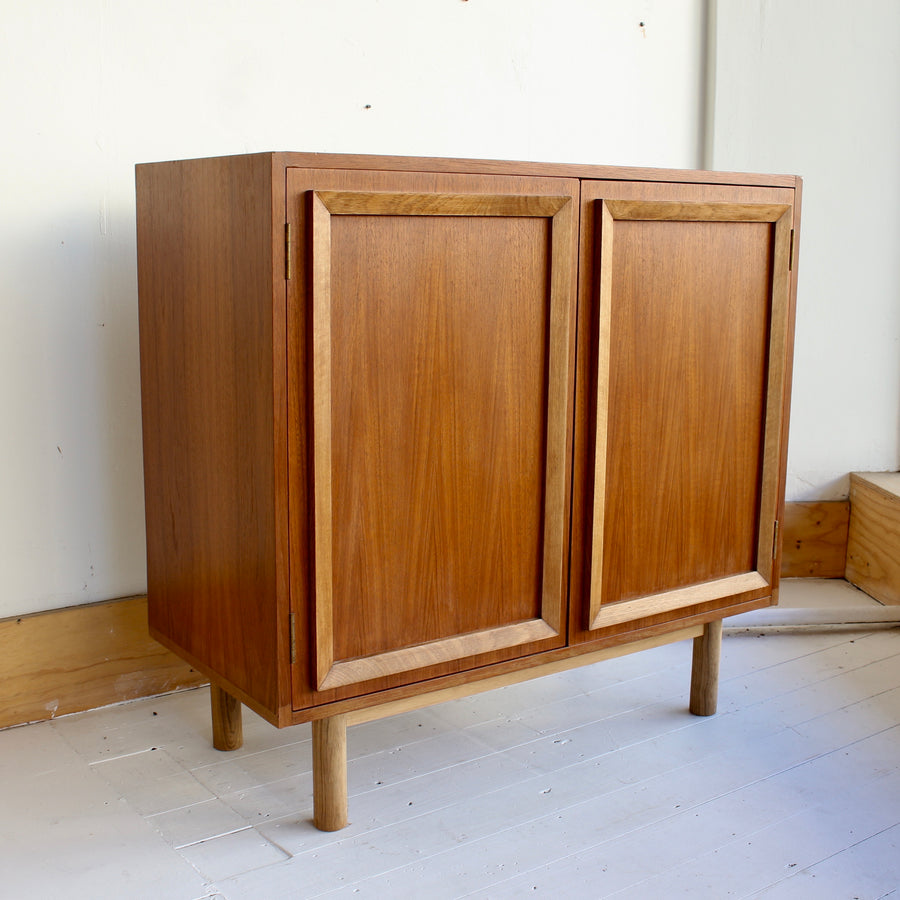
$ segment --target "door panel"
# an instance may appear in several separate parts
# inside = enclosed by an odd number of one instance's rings
[[[521,652],[561,645],[565,639],[567,499],[570,491],[569,440],[576,205],[571,183],[559,179],[559,194],[485,192],[487,179],[456,178],[451,190],[422,191],[413,179],[378,191],[332,189],[327,176],[310,185],[308,173],[298,169],[293,197],[305,207],[311,268],[311,427],[314,663],[311,682],[317,692],[357,693],[377,680],[404,683],[432,673],[432,667],[477,664],[498,651]]]
[[[772,551],[780,480],[777,460],[781,429],[791,207],[780,203],[597,199],[594,208],[598,252],[596,382],[589,595],[586,626],[592,630],[613,628],[743,596],[761,596],[772,590]]]

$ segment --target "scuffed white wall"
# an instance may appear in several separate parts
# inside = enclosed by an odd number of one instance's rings
[[[0,128],[3,134],[0,179],[0,618],[145,591],[134,228],[133,165],[142,161],[266,150],[301,150],[529,159],[691,168],[700,164],[702,112],[703,0],[210,0],[32,0],[5,4],[0,31]]]
[[[804,176],[801,252],[787,499],[835,499],[847,496],[849,471],[900,469],[900,2],[893,0],[759,0],[718,0],[711,161],[715,168],[795,173]]]

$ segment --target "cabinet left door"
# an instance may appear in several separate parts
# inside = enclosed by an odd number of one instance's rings
[[[578,183],[569,179],[288,168],[286,190],[292,261],[288,290],[291,576],[295,642],[293,693],[295,709],[410,683],[560,646],[565,642],[578,201]]]

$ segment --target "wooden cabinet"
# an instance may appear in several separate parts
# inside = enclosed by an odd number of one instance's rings
[[[339,797],[343,723],[413,704],[668,640],[695,637],[695,712],[714,706],[716,640],[722,617],[772,603],[777,596],[778,522],[782,505],[800,179],[788,176],[751,176],[541,164],[284,153],[152,164],[137,166],[139,289],[150,622],[152,634],[212,678],[218,734],[234,734],[242,701],[279,727],[313,719],[323,791]],[[316,818],[324,828],[341,824],[333,805]]]

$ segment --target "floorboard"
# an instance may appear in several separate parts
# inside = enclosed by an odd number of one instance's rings
[[[738,617],[725,623],[718,715],[703,719],[687,713],[691,647],[685,642],[351,728],[349,736],[350,827],[329,835],[313,829],[310,727],[276,730],[245,709],[243,748],[224,754],[211,748],[208,697],[204,688],[0,731],[0,825],[4,896],[244,900],[282,898],[519,898],[523,896],[644,900],[648,897],[785,900],[900,897],[900,628],[882,624],[800,627]],[[878,604],[844,582],[786,581],[781,605],[815,611]]]

